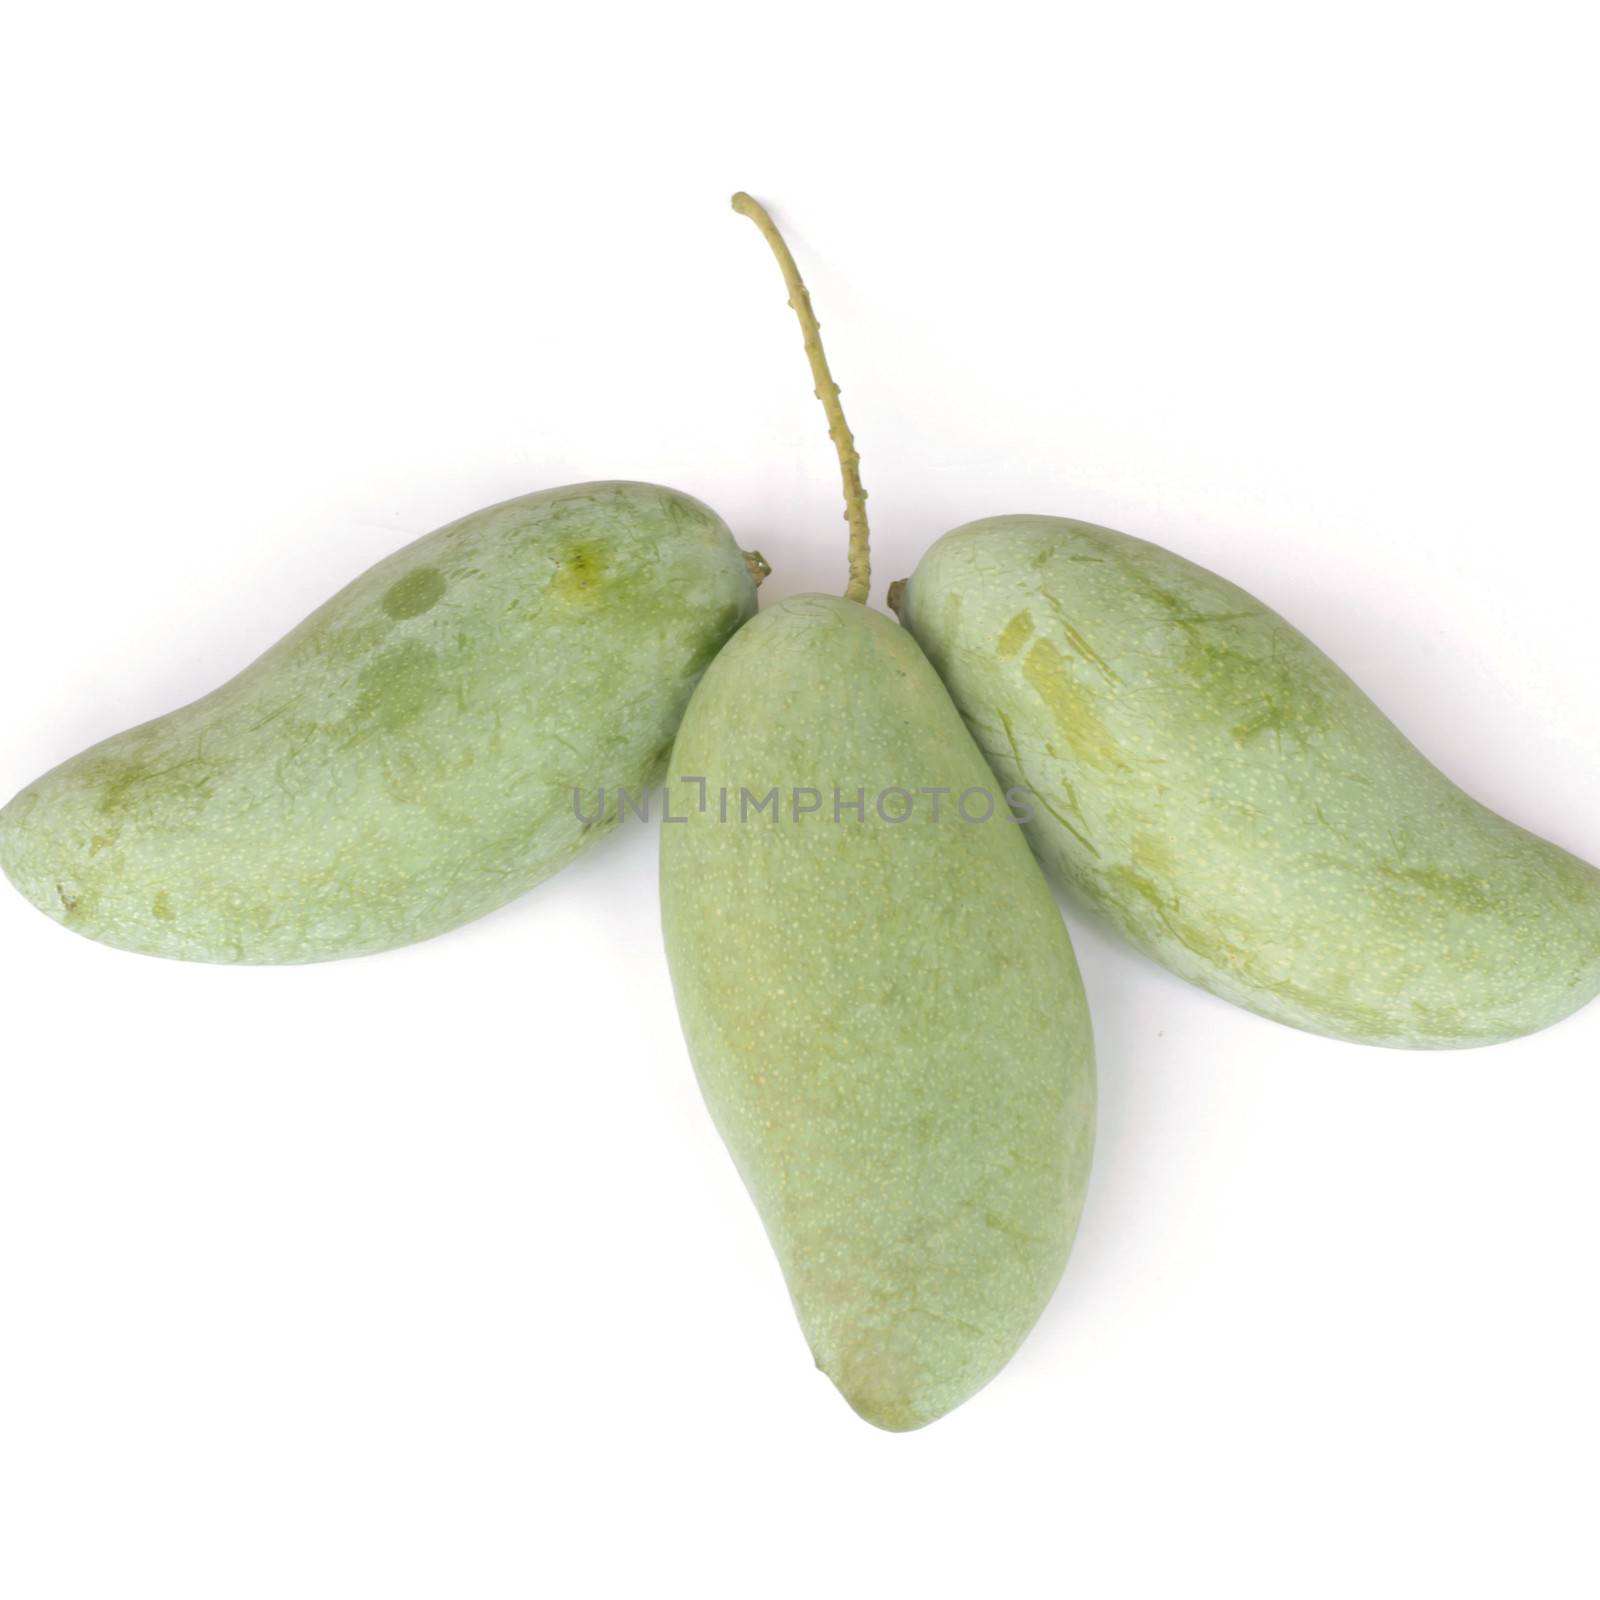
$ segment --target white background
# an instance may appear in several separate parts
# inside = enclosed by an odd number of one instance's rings
[[[1325,646],[1448,773],[1510,818],[1600,857],[1595,594],[1600,585],[1593,55],[1580,6],[1477,5],[425,6],[375,4],[35,6],[11,23],[0,95],[5,181],[0,789],[8,794],[79,747],[212,688],[368,563],[456,515],[521,491],[606,475],[663,480],[703,497],[776,566],[765,599],[844,581],[835,471],[774,264],[726,196],[743,185],[770,201],[812,285],[873,495],[879,598],[943,529],[985,513],[1072,513],[1163,542],[1258,592]],[[1185,987],[1068,908],[1097,1023],[1104,1100],[1097,1168],[1078,1248],[1054,1303],[1012,1367],[970,1404],[919,1435],[886,1436],[858,1421],[812,1368],[759,1224],[702,1109],[678,1032],[658,934],[654,830],[634,826],[509,910],[420,948],[314,969],[232,970],[155,962],[81,941],[0,892],[0,1589],[12,1600],[600,1595],[1584,1596],[1598,1583],[1600,1009],[1496,1050],[1424,1056],[1363,1050],[1289,1032]]]

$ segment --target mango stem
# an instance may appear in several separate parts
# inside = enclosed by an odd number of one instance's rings
[[[733,210],[751,219],[762,232],[778,261],[789,292],[789,305],[797,313],[816,386],[815,391],[829,422],[829,434],[839,458],[845,503],[845,519],[849,528],[849,577],[844,599],[866,603],[870,590],[869,530],[865,505],[867,495],[860,478],[859,457],[840,403],[840,391],[829,370],[810,296],[786,243],[765,208],[748,194],[741,191],[732,197]]]

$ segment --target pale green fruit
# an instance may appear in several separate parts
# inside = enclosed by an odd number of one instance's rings
[[[660,779],[682,709],[707,662],[755,608],[755,576],[719,517],[690,496],[645,483],[601,482],[544,491],[480,511],[422,538],[366,571],[236,677],[202,700],[97,744],[29,785],[0,814],[0,864],[27,898],[69,928],[116,946],[170,957],[227,962],[303,962],[376,951],[433,936],[502,905],[563,866],[616,819],[585,823],[573,792],[647,785]]]
[[[963,821],[958,798],[969,789],[996,798],[997,784],[931,667],[906,631],[857,602],[810,594],[771,606],[736,635],[700,682],[678,735],[672,769],[679,821],[662,827],[662,900],[666,947],[684,1031],[707,1104],[762,1215],[817,1362],[862,1417],[894,1431],[926,1425],[971,1395],[1006,1363],[1040,1313],[1062,1271],[1079,1217],[1090,1163],[1095,1095],[1090,1023],[1072,948],[1052,895],[1001,795],[991,821]],[[889,789],[911,790],[916,802],[908,821],[886,822],[876,802]],[[897,817],[907,803],[891,793],[884,810]],[[776,788],[777,807],[752,809]]]
[[[1291,1025],[1363,1043],[1418,1048],[1480,1045],[1529,1033],[1562,1018],[1600,992],[1600,872],[1475,803],[1430,764],[1328,658],[1277,614],[1232,584],[1160,547],[1079,521],[1012,515],[973,523],[946,534],[928,552],[896,601],[1001,778],[1037,797],[1030,838],[1046,863],[1159,962],[1220,996]]]

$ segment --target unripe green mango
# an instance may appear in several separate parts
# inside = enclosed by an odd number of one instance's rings
[[[1090,1023],[1072,947],[1053,898],[980,753],[923,653],[901,627],[854,601],[807,594],[769,607],[736,634],[697,687],[677,737],[672,767],[682,820],[663,825],[661,875],[665,944],[684,1030],[707,1105],[763,1218],[817,1363],[864,1418],[891,1431],[921,1427],[961,1403],[1000,1369],[1037,1319],[1062,1271],[1082,1207],[1093,1140],[1095,1087]],[[995,799],[991,821],[963,821],[958,797],[975,789]],[[909,819],[888,822],[877,801],[890,790],[912,791]],[[883,810],[898,817],[907,801],[889,793]],[[776,789],[777,808],[750,809]]]
[[[688,695],[714,653],[755,610],[755,572],[717,515],[690,496],[650,484],[602,481],[539,492],[487,508],[425,536],[363,573],[241,673],[202,700],[99,743],[28,785],[0,814],[0,865],[32,903],[71,929],[107,943],[155,955],[220,962],[301,962],[368,953],[426,938],[494,910],[559,869],[616,821],[615,806],[594,824],[580,819],[573,792],[658,782]]]
[[[1044,516],[1002,516],[964,525],[937,540],[892,602],[934,663],[999,776],[1037,797],[1030,838],[1043,861],[1160,963],[1224,998],[1296,1027],[1368,1044],[1418,1048],[1476,1046],[1527,1034],[1562,1018],[1600,992],[1600,871],[1483,808],[1432,766],[1341,670],[1284,619],[1238,587],[1165,549],[1099,526]]]

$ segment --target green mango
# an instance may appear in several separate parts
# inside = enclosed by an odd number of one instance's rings
[[[936,675],[906,630],[856,601],[807,594],[769,607],[734,636],[693,694],[672,757],[679,820],[662,826],[661,879],[664,938],[683,1028],[707,1105],[764,1220],[817,1363],[865,1419],[893,1431],[926,1425],[971,1395],[1007,1362],[1044,1307],[1063,1269],[1082,1207],[1093,1138],[1095,1086],[1090,1022],[1072,947],[1053,897],[983,759]],[[989,821],[964,820],[959,798],[977,790],[995,807]]]
[[[616,804],[588,819],[574,794],[657,783],[690,691],[719,648],[754,611],[760,557],[746,558],[711,509],[671,488],[603,481],[538,492],[479,511],[421,538],[363,573],[230,682],[190,705],[101,742],[31,783],[0,812],[0,865],[27,899],[68,928],[113,945],[160,956],[223,962],[304,962],[368,953],[431,937],[495,909],[561,868],[616,821]]]
[[[769,215],[742,192],[732,203],[759,226],[781,266],[841,467],[850,540],[846,596],[804,595],[774,605],[741,628],[696,689],[674,745],[673,774],[694,803],[662,824],[661,887],[665,945],[686,1040],[707,1105],[764,1220],[816,1361],[862,1417],[891,1431],[919,1428],[961,1403],[1002,1368],[1040,1314],[1062,1272],[1081,1212],[1093,1145],[1095,1086],[1091,1025],[1071,944],[1043,875],[947,693],[909,633],[865,605],[870,588],[869,534],[858,461],[804,282]]]
[[[1295,1027],[1363,1043],[1410,1048],[1472,1047],[1527,1034],[1563,1018],[1600,992],[1600,871],[1482,807],[1431,765],[1341,670],[1283,618],[1235,585],[1161,547],[1101,527],[1060,518],[1009,515],[971,523],[942,536],[890,599],[943,678],[1000,778],[1035,797],[1030,839],[1044,863],[1156,960],[1212,993]]]

